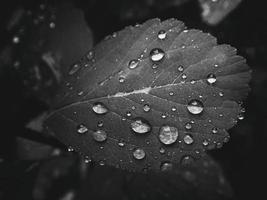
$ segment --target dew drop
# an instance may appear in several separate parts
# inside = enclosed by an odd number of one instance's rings
[[[185,126],[186,129],[189,130],[193,127],[192,126],[191,123],[186,123]]]
[[[126,114],[127,117],[131,117],[132,115],[130,111],[129,110]]]
[[[208,146],[209,144],[210,143],[206,140],[204,140],[202,144],[204,145],[202,146]]]
[[[176,142],[178,137],[178,129],[176,127],[166,126],[162,126],[159,131],[159,139],[163,144],[168,145],[172,144]]]
[[[190,82],[191,84],[195,84],[196,82],[196,80],[191,80]]]
[[[87,132],[88,130],[88,129],[85,125],[81,124],[77,126],[77,133],[79,134],[83,134]]]
[[[102,115],[107,113],[108,111],[108,110],[104,104],[100,102],[97,102],[93,105],[92,110],[97,114]]]
[[[193,143],[194,142],[193,138],[189,135],[186,135],[186,137],[185,135],[183,139],[185,143],[189,145]]]
[[[222,97],[224,96],[224,93],[223,92],[219,92],[219,96]]]
[[[193,100],[192,100],[188,103],[187,108],[190,113],[196,115],[202,113],[204,109],[203,103],[200,101],[195,99]]]
[[[131,128],[135,133],[142,134],[148,133],[151,129],[151,127],[149,123],[145,120],[141,118],[137,118],[134,120],[135,121],[131,123]]]
[[[122,83],[126,80],[125,79],[124,77],[119,77],[119,82]]]
[[[81,67],[79,64],[74,64],[69,71],[68,74],[71,75],[75,74]]]
[[[174,95],[174,92],[170,92],[169,95],[172,96]]]
[[[164,40],[166,38],[167,34],[165,30],[160,30],[158,33],[158,37],[160,40]]]
[[[92,135],[94,140],[98,142],[103,142],[107,140],[107,133],[103,130],[97,130],[95,131],[94,131]]]
[[[182,79],[186,79],[187,77],[187,75],[186,74],[182,74],[181,78],[182,76]]]
[[[119,140],[118,143],[119,148],[120,147],[124,147],[125,146],[125,142],[123,140]]]
[[[154,62],[158,62],[162,60],[164,58],[165,54],[163,50],[158,48],[155,48],[151,50],[150,55],[150,59]]]
[[[206,79],[208,84],[214,84],[216,81],[217,80],[215,75],[213,74],[208,74],[207,79]]]
[[[177,110],[176,107],[172,107],[171,110],[171,111],[175,112]]]
[[[172,163],[167,161],[168,162],[163,162],[160,167],[160,170],[164,172],[169,171],[171,171],[173,167],[173,164]]]
[[[106,163],[102,160],[100,160],[99,163],[100,166],[104,166],[105,164]]]
[[[181,65],[178,66],[178,71],[181,72],[183,72],[184,71],[184,67]]]
[[[146,155],[144,150],[140,148],[136,148],[133,152],[133,156],[135,159],[140,160],[144,159]]]
[[[165,153],[165,149],[161,147],[159,150],[160,153],[163,154]]]
[[[215,127],[213,128],[212,129],[212,133],[216,134],[218,131],[219,130]]]
[[[166,119],[167,117],[167,115],[166,114],[162,114],[161,117],[162,119]]]
[[[242,113],[238,115],[238,119],[241,120],[242,120],[244,119],[244,115]]]
[[[68,152],[73,152],[74,150],[75,149],[71,146],[68,146]]]
[[[138,66],[139,62],[137,59],[132,59],[134,60],[131,60],[128,64],[129,69],[134,69]]]
[[[145,104],[143,107],[143,109],[145,112],[149,112],[151,108],[150,107],[148,104]]]

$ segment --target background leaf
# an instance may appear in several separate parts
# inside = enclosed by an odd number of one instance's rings
[[[182,22],[172,19],[161,22],[157,19],[153,19],[135,27],[128,27],[121,31],[112,35],[98,45],[77,63],[72,66],[69,72],[70,77],[66,81],[58,95],[55,106],[56,110],[51,115],[46,122],[46,128],[53,133],[63,142],[86,156],[98,161],[102,164],[106,163],[110,165],[135,171],[147,169],[159,170],[164,162],[176,163],[183,163],[185,157],[199,158],[205,150],[220,146],[229,139],[226,130],[236,124],[238,118],[242,117],[242,108],[237,102],[241,101],[247,94],[249,89],[248,84],[250,77],[249,68],[242,57],[236,55],[236,50],[228,45],[217,45],[215,37],[197,30],[186,30]]]

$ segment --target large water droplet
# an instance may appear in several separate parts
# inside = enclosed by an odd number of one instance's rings
[[[160,30],[158,33],[158,37],[160,40],[164,40],[165,39],[167,34],[165,30]]]
[[[172,163],[167,161],[168,162],[163,162],[160,167],[160,170],[164,172],[172,170],[173,166],[173,164]]]
[[[133,152],[133,155],[135,159],[139,160],[144,159],[146,155],[144,150],[140,148],[136,148]]]
[[[216,81],[217,80],[215,75],[213,74],[209,74],[207,77],[207,83],[210,84],[214,84]]]
[[[163,50],[158,48],[155,48],[151,50],[150,55],[150,59],[154,62],[156,62],[160,61],[164,58],[165,54]]]
[[[163,144],[168,145],[172,144],[177,141],[178,135],[178,129],[176,127],[166,126],[162,126],[159,131],[159,139]]]
[[[189,145],[193,143],[194,142],[193,138],[189,135],[186,135],[183,139],[185,143]]]
[[[135,133],[142,134],[148,133],[151,129],[151,127],[149,123],[145,120],[141,118],[136,118],[131,124],[131,128]]]
[[[193,100],[192,100],[188,103],[187,108],[190,113],[195,115],[198,114],[202,113],[204,109],[203,103],[200,101],[195,99]]]
[[[129,69],[134,69],[138,66],[139,62],[137,59],[132,59],[134,60],[131,60],[128,64]]]
[[[94,104],[92,108],[93,111],[97,114],[102,115],[107,113],[108,111],[108,110],[104,104],[100,102],[98,102]]]
[[[94,140],[98,142],[102,142],[106,141],[107,137],[107,132],[106,132],[103,130],[96,130],[95,132],[94,130],[92,137],[93,135]]]
[[[88,129],[85,125],[81,124],[77,126],[77,133],[82,134],[86,133],[88,130]]]

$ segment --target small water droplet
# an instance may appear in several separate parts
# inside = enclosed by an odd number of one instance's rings
[[[78,91],[78,96],[82,96],[84,93],[84,91],[80,91],[79,93]]]
[[[84,158],[84,162],[87,164],[92,162],[92,161],[89,156],[85,156]]]
[[[165,149],[161,147],[159,150],[160,153],[163,154],[165,153]]]
[[[86,133],[88,130],[88,129],[85,125],[81,124],[77,126],[77,133],[82,134]]]
[[[93,111],[97,114],[102,115],[107,113],[108,111],[108,110],[104,104],[100,102],[96,102],[96,104],[95,102],[92,108]]]
[[[240,120],[243,120],[244,118],[244,116],[241,112],[238,116],[239,121]]]
[[[50,22],[49,25],[50,28],[53,29],[55,28],[56,24],[54,22]]]
[[[212,133],[216,134],[218,131],[219,130],[215,127],[213,128],[212,129]]]
[[[132,106],[131,109],[134,110],[137,108],[134,106]]]
[[[182,74],[181,78],[182,76],[182,79],[186,79],[187,77],[187,75],[186,74]]]
[[[143,109],[145,112],[149,112],[151,108],[150,107],[148,104],[145,104],[143,107]]]
[[[142,134],[148,133],[151,129],[151,127],[149,123],[145,120],[141,118],[136,118],[131,124],[131,128],[135,133]]]
[[[119,77],[119,82],[122,83],[126,80],[125,79],[124,77]]]
[[[18,44],[20,42],[20,38],[18,36],[14,36],[12,40],[14,44]]]
[[[129,110],[126,114],[127,117],[131,117],[132,115],[130,111]]]
[[[167,115],[166,114],[162,114],[161,117],[162,119],[166,119],[167,117]]]
[[[206,140],[204,140],[202,144],[204,145],[202,146],[208,146],[209,144],[210,143]]]
[[[174,112],[177,110],[176,107],[172,107],[171,110]]]
[[[133,151],[133,155],[135,159],[140,160],[144,159],[146,155],[144,150],[140,148],[137,148]]]
[[[73,152],[74,150],[75,149],[71,146],[68,146],[68,152]]]
[[[106,163],[102,160],[100,160],[99,163],[100,166],[104,166],[105,164]]]
[[[224,96],[224,93],[223,92],[219,92],[219,96],[222,97]]]
[[[202,113],[204,109],[203,103],[200,101],[195,99],[193,100],[192,100],[188,103],[187,108],[190,113],[196,115]]]
[[[178,66],[178,71],[181,72],[183,72],[184,71],[184,67],[181,65]]]
[[[190,82],[191,84],[195,84],[196,82],[196,80],[191,80]]]
[[[94,52],[92,50],[88,51],[88,53],[86,55],[86,57],[88,61],[93,59],[94,55]]]
[[[169,92],[169,95],[172,96],[174,95],[174,92]]]
[[[208,84],[214,84],[216,81],[217,80],[215,75],[213,74],[208,74],[207,79],[206,79]]]
[[[123,147],[125,146],[125,142],[123,140],[119,140],[118,142],[118,146]]]
[[[186,155],[188,156],[184,156],[181,160],[181,164],[184,166],[190,165],[194,163],[194,158],[192,156]]]
[[[163,50],[158,48],[155,48],[151,50],[150,55],[150,59],[154,62],[158,62],[162,60],[164,58],[165,54]]]
[[[214,64],[214,66],[216,69],[219,65],[218,64]]]
[[[186,135],[186,137],[185,135],[183,139],[185,143],[189,145],[193,143],[194,142],[193,138],[189,135]]]
[[[230,138],[231,137],[227,136],[224,138],[224,143],[225,143],[229,142]]]
[[[94,140],[98,142],[103,142],[107,140],[107,133],[103,130],[97,130],[95,131],[94,131],[92,135]]]
[[[73,75],[74,74],[81,68],[79,64],[74,64],[71,68],[68,73],[69,75]]]
[[[103,127],[104,124],[103,121],[99,121],[97,124],[97,127],[100,127],[98,128]]]
[[[172,144],[176,142],[178,137],[178,129],[175,127],[168,126],[166,125],[167,126],[162,126],[159,131],[159,139],[163,144],[168,145]]]
[[[243,113],[247,112],[246,111],[245,108],[241,108],[240,112]]]
[[[188,130],[190,130],[192,127],[191,123],[186,123],[185,128]]]
[[[160,30],[158,33],[158,37],[160,40],[164,40],[166,38],[167,34],[165,30]]]
[[[167,161],[168,162],[163,162],[160,167],[160,170],[164,172],[169,171],[171,171],[173,167],[173,164],[172,163]]]
[[[132,59],[134,60],[131,60],[128,64],[129,69],[134,69],[138,66],[139,62],[137,59]]]

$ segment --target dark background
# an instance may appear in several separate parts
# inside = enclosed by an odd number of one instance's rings
[[[267,40],[267,25],[266,4],[265,0],[252,1],[244,0],[237,9],[219,24],[215,26],[210,26],[202,22],[200,15],[200,9],[197,2],[193,0],[179,6],[163,3],[159,3],[149,7],[142,1],[115,1],[93,0],[91,1],[75,1],[75,5],[85,12],[86,21],[94,36],[94,43],[99,42],[105,36],[121,29],[128,25],[144,21],[149,18],[158,17],[163,20],[173,17],[183,21],[190,28],[196,28],[212,34],[218,38],[218,42],[230,44],[238,49],[238,53],[246,58],[249,65],[253,71],[251,85],[252,90],[244,104],[246,110],[245,119],[239,122],[237,126],[230,130],[231,140],[222,149],[214,150],[210,153],[220,164],[236,195],[236,199],[249,199],[264,198],[266,189],[266,165],[267,129]],[[3,197],[17,198],[16,193],[23,194],[27,199],[37,170],[25,174],[25,170],[32,162],[18,162],[15,137],[27,135],[24,124],[49,106],[35,96],[24,84],[20,74],[9,65],[12,61],[12,56],[9,61],[0,63],[0,93],[1,117],[0,154],[3,161],[1,171],[5,173],[0,183],[7,192]],[[2,3],[0,7],[0,51],[11,45],[12,34],[6,30],[7,23],[15,9],[20,5],[35,9],[36,1],[21,1],[9,0]],[[61,146],[53,141],[53,146]],[[11,47],[11,51],[16,51],[15,47]],[[127,16],[130,11],[133,15]],[[8,165],[3,163],[13,163]]]

